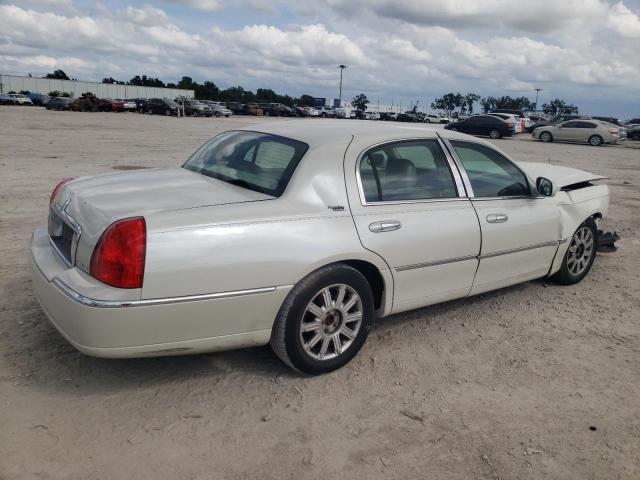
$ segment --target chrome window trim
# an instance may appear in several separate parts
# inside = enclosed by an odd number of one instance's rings
[[[454,148],[453,147],[448,138],[443,138],[438,134],[442,142],[449,154],[455,165],[458,170],[463,182],[466,191],[466,195],[470,198],[474,198],[474,193],[469,179],[466,171]]]
[[[468,196],[474,201],[481,200],[512,199],[518,199],[545,198],[545,197],[533,194],[527,195],[509,196],[501,197],[497,196],[493,197],[476,197],[473,191],[470,180],[462,163],[449,139],[441,137],[444,143],[447,147],[452,157],[455,161],[460,171],[464,181]],[[529,189],[532,192],[536,192],[535,183],[522,168],[521,168],[511,159],[503,153],[489,145],[476,141],[464,139],[454,139],[454,140],[475,145],[479,145],[493,150],[509,162],[524,176],[528,183]]]
[[[85,306],[103,308],[121,308],[151,306],[217,299],[231,298],[256,294],[271,293],[275,291],[276,287],[270,287],[242,290],[217,293],[203,294],[173,297],[138,300],[100,300],[91,298],[83,295],[74,290],[59,278],[55,278],[52,283],[63,293],[70,298],[80,304]]]
[[[567,238],[562,240],[551,241],[512,249],[483,254],[458,257],[442,260],[394,267],[395,272],[400,272],[417,269],[442,265],[475,259],[475,260],[479,261],[490,258],[546,247],[557,247],[561,244],[566,242]]]
[[[429,203],[468,200],[466,196],[464,186],[458,170],[452,162],[451,157],[447,154],[447,150],[441,140],[439,136],[437,137],[412,137],[389,140],[370,145],[359,153],[355,165],[355,172],[358,194],[362,206],[393,205]],[[426,141],[428,140],[435,140],[441,149],[453,178],[455,187],[458,195],[456,197],[436,198],[432,198],[409,200],[381,201],[368,202],[365,196],[360,173],[360,164],[365,154],[374,148],[389,144],[414,141]]]

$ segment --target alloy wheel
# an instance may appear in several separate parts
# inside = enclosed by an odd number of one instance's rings
[[[356,290],[346,284],[335,284],[326,287],[316,293],[308,304],[301,318],[300,333],[300,341],[305,352],[314,359],[322,361],[335,358],[349,349],[361,328],[363,316],[363,306],[362,301]]]
[[[592,230],[588,226],[583,226],[575,233],[572,239],[568,250],[567,267],[572,276],[576,276],[576,277],[583,273],[588,267],[591,259],[595,252],[594,245],[594,238]]]

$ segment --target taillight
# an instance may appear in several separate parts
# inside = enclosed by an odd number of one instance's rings
[[[515,124],[511,122],[508,122],[506,126],[508,127],[506,128],[515,128]]]
[[[619,135],[619,130],[617,129],[611,129],[607,131],[609,132],[608,133],[612,135]]]
[[[67,183],[73,180],[73,178],[65,178],[59,182],[53,190],[50,197],[50,205],[52,204],[56,196],[62,187]]]
[[[90,275],[100,281],[111,286],[121,288],[141,288],[143,283],[146,248],[146,224],[143,217],[135,217],[117,221],[107,228],[99,240],[92,254],[90,265]]]

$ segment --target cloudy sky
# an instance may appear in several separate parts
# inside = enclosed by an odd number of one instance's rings
[[[0,73],[41,76],[59,67],[80,80],[99,80],[107,75],[125,81],[137,74],[148,74],[172,82],[187,74],[198,81],[211,80],[223,88],[237,84],[250,89],[264,87],[297,96],[304,93],[326,97],[338,97],[338,63],[348,64],[344,79],[344,98],[363,92],[380,104],[420,102],[420,106],[430,103],[434,97],[450,91],[471,92],[487,95],[535,96],[534,87],[542,88],[540,104],[556,96],[578,105],[583,113],[617,115],[623,117],[640,116],[640,0],[609,2],[602,0],[272,0],[170,0],[151,2],[108,0],[97,2],[78,0],[0,0]]]

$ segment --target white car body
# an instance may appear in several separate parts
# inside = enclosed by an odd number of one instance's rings
[[[448,123],[452,120],[450,118],[433,114],[426,114],[424,120],[425,123],[434,123],[438,124],[443,123]]]
[[[602,143],[615,143],[626,139],[626,129],[607,122],[586,118],[570,120],[557,124],[538,127],[532,132],[532,137],[538,139],[545,141],[544,135],[551,135],[551,141],[565,141],[570,142],[591,143],[592,137],[599,137],[602,141],[591,144],[596,146]]]
[[[120,101],[124,104],[124,109],[128,111],[136,111],[137,109],[137,105],[134,99],[128,99],[120,100],[116,99],[116,101]]]
[[[314,108],[310,107],[306,107],[305,109],[307,112],[309,117],[318,117],[320,114],[318,110]]]
[[[514,123],[515,129],[515,133],[522,133],[524,125],[523,124],[523,119],[518,116],[513,114],[503,113],[488,113],[487,115],[495,116],[504,120],[510,122]]]
[[[584,182],[603,178],[583,171],[540,163],[518,163],[532,190],[528,196],[476,198],[465,170],[453,151],[451,141],[472,148],[498,149],[480,139],[445,130],[334,120],[313,125],[300,120],[249,126],[239,132],[258,132],[302,141],[309,146],[281,195],[277,198],[181,168],[152,169],[79,178],[64,185],[52,199],[50,218],[72,231],[69,258],[58,251],[45,225],[32,235],[29,254],[34,291],[48,317],[62,335],[80,351],[98,357],[135,357],[197,353],[268,344],[279,309],[296,284],[322,267],[340,262],[364,269],[376,278],[376,316],[383,316],[467,296],[550,275],[558,271],[575,229],[586,219],[606,215],[609,195],[607,185],[584,186]],[[425,141],[442,152],[455,183],[456,195],[425,200],[367,202],[360,171],[362,155],[374,146],[403,141]],[[146,252],[143,288],[126,289],[108,286],[89,275],[92,254],[103,232],[117,220],[141,216],[146,221]],[[541,197],[535,190],[535,179],[547,176],[558,190],[555,196]],[[510,221],[491,221],[501,215]]]
[[[365,112],[365,119],[368,120],[380,120],[380,115],[378,112],[372,111],[369,111]]]
[[[15,100],[18,104],[25,105],[33,105],[33,101],[28,97],[26,95],[20,94],[9,94],[9,96]]]

